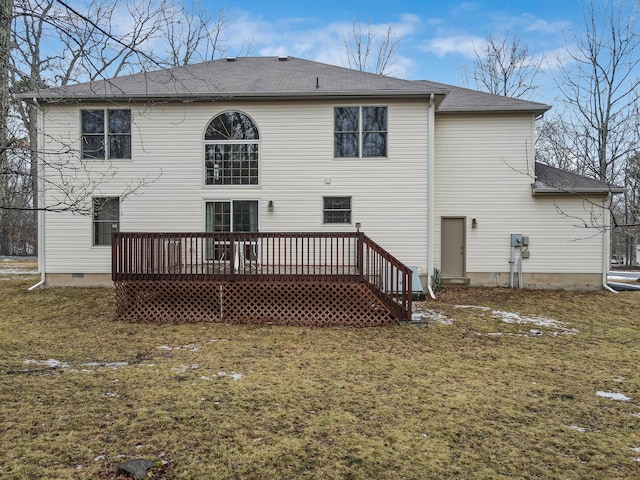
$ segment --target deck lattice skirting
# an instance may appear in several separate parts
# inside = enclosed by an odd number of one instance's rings
[[[361,233],[353,234],[151,234],[115,233],[113,239],[113,277],[115,285],[115,319],[124,321],[174,323],[219,322],[234,324],[261,324],[315,326],[381,326],[408,320],[411,309],[411,271]]]
[[[134,322],[188,323],[207,322],[220,322],[234,324],[263,324],[319,327],[330,326],[356,326],[361,327],[384,326],[397,321],[380,301],[364,284],[358,283],[236,282],[220,282],[192,281],[184,282],[160,281],[130,281],[116,283],[116,319]]]

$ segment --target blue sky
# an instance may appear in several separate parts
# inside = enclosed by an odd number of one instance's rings
[[[530,54],[547,59],[544,70],[548,75],[552,72],[562,49],[571,42],[571,30],[582,25],[582,3],[578,0],[548,0],[528,1],[508,0],[447,2],[443,1],[370,0],[366,1],[326,1],[247,0],[223,4],[208,0],[206,4],[215,9],[222,7],[231,18],[224,36],[227,41],[236,47],[247,41],[251,42],[250,55],[290,55],[340,65],[347,66],[342,39],[356,21],[364,25],[370,22],[374,29],[386,30],[390,24],[394,33],[402,35],[402,42],[391,72],[395,76],[411,79],[425,79],[464,86],[463,66],[470,66],[475,51],[490,34],[498,38],[508,33],[518,36],[529,48]],[[548,83],[544,74],[539,83]]]

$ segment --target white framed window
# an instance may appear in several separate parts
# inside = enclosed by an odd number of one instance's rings
[[[205,185],[259,185],[259,133],[255,122],[243,112],[229,111],[216,116],[209,124],[205,132],[204,140],[205,156]]]
[[[323,197],[323,224],[350,224],[351,222],[352,211],[351,202],[351,197],[346,196],[342,197]]]
[[[81,111],[81,158],[86,159],[130,159],[132,150],[131,141],[131,111],[127,109],[89,109]]]
[[[387,157],[387,106],[350,106],[348,107],[334,107],[334,158],[354,158]]]
[[[119,197],[95,197],[93,200],[93,246],[111,246],[111,234],[120,230],[120,201]]]

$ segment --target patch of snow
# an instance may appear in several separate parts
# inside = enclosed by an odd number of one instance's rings
[[[492,310],[491,316],[504,322],[504,323],[515,324],[533,324],[537,326],[550,328],[561,329],[560,322],[549,318],[535,315],[528,317],[515,312],[511,312],[496,310]]]
[[[490,309],[489,307],[473,305],[455,305],[454,308],[463,309],[476,309],[485,312],[490,312],[492,317],[500,320],[505,323],[522,325],[531,324],[540,327],[550,329],[555,331],[548,332],[549,335],[556,336],[560,334],[572,334],[577,333],[576,329],[569,328],[567,323],[558,321],[550,318],[536,315],[529,316],[525,316],[515,312],[510,312]],[[532,329],[528,332],[530,336],[543,336],[543,331],[536,329]],[[489,334],[495,337],[496,334]]]
[[[98,462],[96,461],[104,460],[106,458],[105,455],[99,455],[95,457],[94,460],[94,461]]]
[[[492,310],[488,307],[471,305],[455,305],[454,308],[463,309],[478,309],[483,311],[487,311]]]
[[[158,346],[157,349],[165,350],[169,351],[174,350],[183,350],[181,349],[188,350],[194,352],[200,351],[200,347],[196,345],[192,344],[188,344],[188,345],[172,347],[165,345]]]
[[[44,361],[40,361],[32,359],[23,360],[25,364],[40,365],[45,365],[51,368],[65,368],[69,366],[69,365],[63,362],[53,359],[49,359]]]
[[[89,362],[80,364],[80,366],[87,367],[94,367],[117,368],[124,367],[130,365],[126,362],[122,361],[123,362]]]
[[[571,429],[577,431],[581,433],[587,432],[585,428],[573,425],[572,425],[568,427]]]
[[[219,371],[217,375],[220,377],[229,377],[233,380],[238,380],[244,377],[244,375],[240,373],[233,372],[229,374],[223,371]]]
[[[118,396],[118,394],[114,392],[107,392],[103,395],[106,397],[111,398],[117,398]]]
[[[35,270],[12,269],[9,269],[3,268],[5,269],[0,269],[0,275],[32,275],[37,273],[37,271]]]
[[[179,367],[172,367],[171,369],[172,371],[176,371],[179,373],[185,373],[190,370],[194,370],[198,368],[199,364],[193,364],[191,365],[182,365]]]
[[[607,392],[602,391],[598,391],[597,390],[596,395],[602,397],[607,398],[618,401],[629,401],[633,399],[629,397],[628,397],[621,393]]]
[[[550,334],[556,336],[560,332],[564,334],[572,334],[577,333],[576,329],[569,328],[567,323],[546,317],[537,315],[527,316],[522,315],[516,312],[510,312],[498,310],[493,310],[488,307],[472,305],[455,305],[454,308],[463,309],[477,309],[485,312],[490,311],[492,318],[495,318],[505,323],[522,325],[529,324],[549,329],[556,330],[556,332],[550,332]],[[543,333],[536,329],[532,329],[529,334],[539,336]]]
[[[417,322],[431,321],[440,323],[446,325],[453,325],[453,320],[442,313],[431,310],[425,310],[419,313],[412,313],[412,321]]]
[[[619,376],[615,378],[614,381],[620,383],[624,382],[625,378],[626,377],[620,376]]]

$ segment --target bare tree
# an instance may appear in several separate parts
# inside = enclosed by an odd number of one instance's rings
[[[13,0],[0,0],[0,225],[4,225],[4,206],[7,193],[7,177],[5,173],[7,169],[8,150],[10,146],[9,129],[8,121],[9,115],[9,61],[11,46],[10,35],[13,7]],[[0,252],[3,247],[0,241]]]
[[[352,30],[342,38],[346,53],[349,68],[384,75],[393,64],[395,56],[402,40],[402,35],[395,35],[392,30],[391,26],[386,27],[386,31],[382,32],[378,32],[369,21],[365,28],[359,23],[354,22],[352,26]]]
[[[508,33],[503,37],[497,38],[490,35],[480,49],[474,48],[475,59],[470,69],[465,67],[465,83],[470,87],[489,92],[493,94],[518,98],[528,98],[539,88],[535,83],[536,77],[540,70],[543,61],[541,57],[537,59],[530,55],[528,46],[516,35],[512,36]]]
[[[188,9],[183,5],[167,8],[164,12],[161,31],[159,35],[168,52],[167,58],[162,61],[169,66],[175,66],[186,65],[197,62],[212,60],[217,56],[223,56],[227,50],[221,37],[223,31],[228,21],[223,8],[218,9],[213,16],[200,0],[194,0]]]
[[[172,0],[93,0],[80,12],[63,0],[0,0],[0,100],[0,220],[0,231],[3,239],[16,238],[16,230],[35,229],[35,210],[64,211],[85,214],[91,213],[93,194],[102,182],[115,173],[115,168],[103,161],[99,172],[91,162],[69,161],[69,156],[78,157],[72,145],[58,155],[49,151],[46,157],[48,176],[45,180],[47,190],[54,193],[46,205],[38,205],[37,158],[43,160],[42,147],[38,145],[37,123],[38,109],[34,103],[24,103],[15,98],[18,94],[85,81],[115,77],[121,75],[210,59],[222,53],[225,47],[221,34],[227,21],[221,8],[213,17],[197,0],[190,9]],[[150,175],[127,186],[122,196],[132,194],[154,178]],[[13,249],[8,242],[0,242],[0,253]],[[36,236],[22,232],[22,236]],[[54,50],[46,45],[57,45]]]
[[[626,159],[631,157],[637,149],[637,126],[634,120],[635,108],[640,98],[640,37],[637,5],[615,0],[611,1],[590,0],[585,6],[584,31],[574,36],[574,44],[568,50],[571,60],[560,72],[557,81],[566,109],[565,122],[569,129],[567,134],[575,138],[575,143],[581,145],[580,154],[576,161],[593,177],[611,183],[622,180]]]
[[[640,97],[640,23],[638,15],[639,3],[620,0],[588,0],[584,6],[583,28],[573,34],[566,50],[570,61],[566,61],[555,78],[563,105],[561,115],[540,125],[537,151],[542,161],[601,180],[611,185],[625,185],[627,193],[612,199],[610,206],[612,222],[612,243],[615,253],[623,255],[628,263],[634,262],[630,244],[635,249],[640,218],[636,214],[638,208],[636,191],[637,185],[637,153],[640,149],[640,129],[638,105]]]

